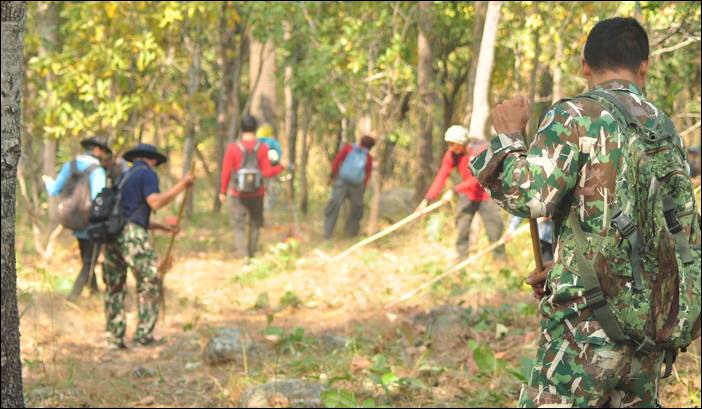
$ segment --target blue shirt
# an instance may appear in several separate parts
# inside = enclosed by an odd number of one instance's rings
[[[99,165],[90,173],[89,182],[91,198],[94,199],[106,185],[106,172],[102,166],[101,168],[99,159],[87,153],[75,157],[78,172],[82,172],[92,165]],[[45,182],[45,186],[49,196],[53,197],[60,194],[71,175],[71,161],[64,163],[55,180]],[[72,233],[78,238],[83,239],[89,238],[85,230],[77,230]]]
[[[537,224],[539,237],[541,241],[548,243],[553,244],[553,221],[549,219],[548,220],[538,221]],[[519,216],[513,216],[511,220],[508,229],[509,232],[512,232],[517,229],[517,228],[522,221],[527,219],[520,218]]]
[[[122,188],[122,207],[123,213],[127,220],[144,228],[148,229],[150,219],[151,209],[146,200],[149,195],[160,192],[158,174],[145,162],[141,160],[136,160],[129,171],[122,176],[129,175]]]

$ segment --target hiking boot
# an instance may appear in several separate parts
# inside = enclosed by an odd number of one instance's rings
[[[152,336],[146,336],[148,337],[136,338],[134,340],[135,345],[138,345],[144,347],[148,347],[161,345],[165,344],[165,340],[162,338],[157,339]]]

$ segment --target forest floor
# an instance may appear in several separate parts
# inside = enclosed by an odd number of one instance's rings
[[[157,323],[155,335],[164,339],[162,346],[134,347],[130,339],[136,325],[134,276],[128,277],[126,352],[106,349],[102,294],[86,294],[72,303],[65,297],[79,268],[78,247],[71,235],[63,232],[51,262],[40,261],[31,244],[29,228],[18,222],[18,287],[24,390],[28,407],[236,407],[243,389],[275,379],[292,378],[315,381],[340,392],[335,400],[324,400],[327,405],[410,407],[514,406],[537,345],[538,321],[535,300],[522,280],[533,264],[527,235],[517,237],[507,245],[507,259],[494,261],[491,255],[388,310],[384,305],[449,268],[452,260],[452,213],[445,209],[336,263],[324,263],[327,257],[337,254],[355,242],[337,235],[332,243],[322,240],[321,207],[302,220],[298,240],[285,240],[289,227],[284,211],[272,215],[262,233],[260,254],[249,265],[231,256],[233,246],[227,214],[196,214],[176,240],[174,268],[166,276],[167,308],[165,320]],[[236,327],[243,329],[255,343],[266,347],[269,352],[259,361],[211,366],[203,361],[202,350],[215,328]],[[661,401],[664,407],[700,406],[700,341],[678,358],[673,376],[661,382]],[[414,317],[450,303],[464,310],[466,327],[448,329],[457,331],[455,339],[426,343],[426,327]],[[331,351],[320,340],[329,334],[344,338],[345,344]],[[479,225],[473,251],[489,244]],[[157,252],[164,252],[167,238],[161,234],[154,239]],[[337,232],[342,230],[344,220],[340,217]]]

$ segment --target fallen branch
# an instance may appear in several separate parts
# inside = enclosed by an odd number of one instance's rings
[[[384,309],[388,309],[398,303],[409,299],[421,291],[429,287],[436,282],[462,269],[493,250],[509,241],[513,238],[524,233],[529,230],[529,225],[527,224],[518,228],[511,236],[503,235],[500,239],[488,246],[461,262],[455,265],[450,269],[418,287],[406,293],[385,305]]]

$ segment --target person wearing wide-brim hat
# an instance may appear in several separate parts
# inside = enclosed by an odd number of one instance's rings
[[[106,287],[106,299],[105,304],[110,347],[125,349],[124,337],[126,330],[126,317],[124,309],[124,298],[126,294],[126,277],[127,267],[131,268],[137,278],[138,324],[133,343],[145,346],[154,344],[153,332],[159,313],[159,280],[156,255],[149,241],[148,229],[159,229],[174,232],[176,227],[150,221],[151,212],[160,209],[172,201],[196,179],[190,171],[179,182],[166,192],[160,192],[158,176],[153,168],[167,161],[167,157],[150,144],[140,144],[124,153],[123,158],[134,165],[120,178],[122,213],[128,221],[119,236],[113,241],[106,244],[103,268]]]
[[[95,199],[99,193],[106,185],[106,173],[100,162],[112,152],[105,138],[101,136],[93,136],[79,142],[86,151],[68,162],[64,163],[55,180],[46,174],[42,176],[47,191],[50,197],[60,196],[57,208],[58,220],[65,227],[71,230],[78,241],[82,263],[82,268],[73,285],[69,298],[74,299],[80,296],[84,287],[89,283],[92,293],[98,290],[97,280],[92,270],[98,251],[97,244],[90,240],[86,230],[90,201],[83,200],[82,194],[89,195],[90,199]]]
[[[94,136],[89,138],[85,139],[80,142],[81,146],[88,152],[93,152],[94,148],[99,148],[104,151],[104,153],[111,155],[112,151],[108,145],[106,139],[101,136]],[[104,156],[103,154],[99,156]]]

